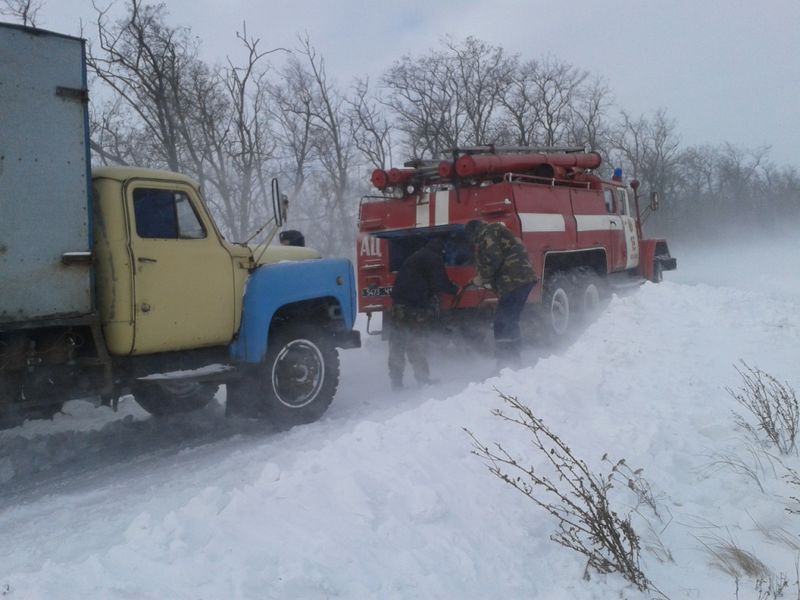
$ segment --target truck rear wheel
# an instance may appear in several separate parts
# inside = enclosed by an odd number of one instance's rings
[[[332,402],[339,382],[339,354],[329,338],[314,327],[303,324],[294,324],[274,332],[265,360],[254,377],[244,377],[239,381],[228,383],[228,413],[267,418],[280,429],[313,422],[321,418]]]
[[[201,409],[208,405],[214,397],[218,389],[218,384],[204,383],[193,381],[167,381],[163,382],[150,382],[137,384],[132,391],[136,401],[144,410],[155,416],[164,416],[189,412]]]
[[[58,401],[40,405],[32,408],[26,407],[20,407],[13,403],[4,403],[0,397],[0,430],[16,427],[23,424],[26,419],[52,419],[56,414],[60,412],[63,406],[63,402]]]
[[[543,293],[541,320],[544,328],[544,333],[549,340],[556,341],[564,339],[572,329],[573,317],[569,291],[571,287],[565,272],[553,274],[545,285]]]
[[[583,324],[587,324],[595,319],[601,311],[607,295],[603,280],[597,273],[590,269],[586,268],[580,268],[575,271],[574,283],[573,287],[574,291],[573,311],[578,320]]]
[[[31,386],[25,386],[19,379],[5,373],[0,373],[0,429],[7,429],[21,425],[27,419],[50,419],[62,409],[64,403],[58,398],[57,389],[50,390],[51,384],[43,387]]]

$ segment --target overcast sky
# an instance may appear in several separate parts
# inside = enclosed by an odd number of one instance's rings
[[[800,0],[764,0],[760,2],[736,0],[577,0],[562,2],[495,0],[410,0],[388,3],[377,0],[280,0],[167,0],[171,23],[190,26],[203,42],[205,57],[213,63],[238,52],[235,33],[246,20],[249,34],[262,38],[263,47],[296,47],[297,34],[306,31],[339,84],[346,85],[355,75],[376,77],[402,55],[424,53],[437,46],[442,35],[449,34],[458,39],[471,35],[529,59],[548,54],[604,77],[618,105],[637,115],[663,108],[675,119],[684,145],[727,142],[749,148],[771,145],[771,159],[778,164],[800,165],[794,145],[800,130]],[[76,35],[80,19],[90,24],[94,16],[90,0],[47,0],[39,16],[39,27]]]

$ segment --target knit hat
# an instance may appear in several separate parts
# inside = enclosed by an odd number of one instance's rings
[[[298,246],[305,246],[305,240],[303,235],[300,231],[294,230],[287,230],[279,233],[279,240],[283,245]]]

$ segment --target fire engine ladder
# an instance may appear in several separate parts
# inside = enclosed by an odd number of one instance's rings
[[[454,155],[463,154],[473,155],[480,154],[522,154],[545,153],[581,153],[590,151],[589,147],[561,147],[539,146],[497,146],[493,144],[483,145],[450,148],[443,152]]]

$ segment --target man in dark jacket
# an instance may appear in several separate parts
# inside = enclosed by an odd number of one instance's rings
[[[467,223],[465,230],[466,237],[471,243],[476,244],[476,259],[478,274],[473,280],[473,285],[490,287],[496,294],[499,299],[495,314],[494,325],[495,351],[499,365],[508,364],[517,365],[519,361],[521,342],[519,319],[528,297],[537,280],[536,276],[523,243],[502,223],[488,223],[478,220],[474,220]]]
[[[401,389],[406,355],[411,363],[415,377],[420,384],[432,383],[425,351],[425,337],[434,317],[433,303],[438,293],[456,294],[459,288],[448,279],[443,257],[444,245],[440,239],[432,238],[425,246],[408,257],[402,264],[396,277],[392,292],[393,305],[391,311],[391,322],[388,364],[392,389],[396,390]]]

